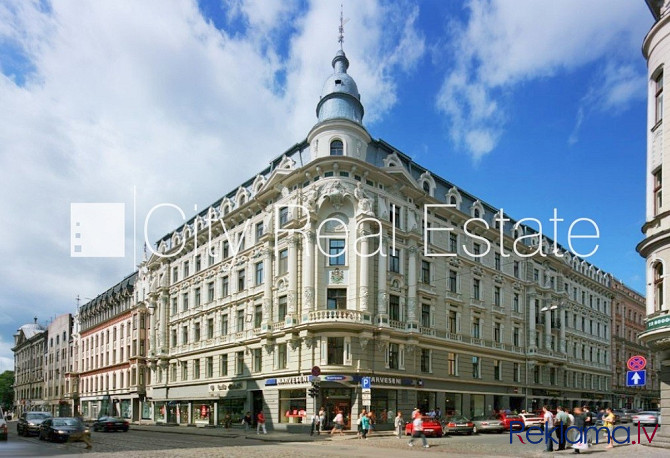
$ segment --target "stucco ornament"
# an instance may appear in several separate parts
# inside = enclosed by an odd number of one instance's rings
[[[374,213],[372,209],[372,200],[366,196],[361,183],[359,182],[356,187],[354,191],[354,195],[358,202],[357,214],[361,214],[369,216],[374,216]]]

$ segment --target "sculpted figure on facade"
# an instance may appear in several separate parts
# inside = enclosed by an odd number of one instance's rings
[[[358,202],[357,214],[360,215],[374,216],[374,213],[372,209],[372,200],[366,196],[361,183],[359,182],[356,187],[354,191],[354,195]]]

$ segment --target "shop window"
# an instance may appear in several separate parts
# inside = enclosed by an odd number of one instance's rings
[[[279,390],[279,423],[301,423],[306,421],[307,417],[306,410],[307,410],[306,401],[306,389],[300,389],[296,390]]]

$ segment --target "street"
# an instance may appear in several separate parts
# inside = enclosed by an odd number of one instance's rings
[[[441,438],[429,439],[430,449],[422,449],[418,440],[414,448],[409,448],[405,436],[401,439],[390,435],[373,434],[368,440],[359,440],[352,435],[331,437],[322,435],[311,439],[307,436],[271,432],[266,436],[258,436],[254,433],[246,434],[242,431],[200,430],[193,428],[177,428],[173,430],[157,427],[148,430],[132,429],[126,433],[93,433],[93,449],[86,450],[83,443],[57,444],[39,441],[36,437],[25,438],[16,436],[15,427],[10,430],[9,441],[0,443],[0,457],[86,456],[95,457],[123,457],[128,456],[148,458],[167,457],[189,457],[206,458],[211,457],[244,458],[259,456],[267,458],[330,456],[363,457],[416,456],[427,453],[434,453],[452,456],[479,456],[483,457],[506,456],[542,456],[544,445],[520,444],[516,439],[513,444],[509,444],[509,434],[484,434],[473,436],[450,436]],[[657,449],[635,445],[626,445],[607,451],[607,456],[632,456],[659,457],[667,456],[667,450]],[[605,452],[604,445],[598,445],[589,452]],[[563,455],[573,454],[571,450],[553,453]]]

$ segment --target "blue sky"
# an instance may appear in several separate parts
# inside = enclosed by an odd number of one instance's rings
[[[133,254],[131,197],[135,186],[140,218],[156,203],[173,202],[188,211],[196,204],[201,209],[238,185],[306,135],[315,120],[314,110],[337,45],[340,1],[276,0],[240,0],[59,3],[0,1],[0,206],[6,223],[0,226],[5,261],[0,268],[0,370],[11,367],[10,336],[35,314],[42,321],[75,309],[75,297],[93,298],[133,270],[133,256],[141,256],[141,240]],[[516,218],[535,217],[548,225],[554,206],[568,222],[579,217],[593,218],[601,229],[600,249],[590,260],[638,290],[644,291],[643,260],[634,252],[644,220],[646,69],[639,47],[653,20],[643,0],[538,2],[523,0],[422,1],[344,0],[345,48],[367,112],[363,121],[374,138],[382,138],[424,166]],[[124,259],[70,259],[69,210],[71,202],[125,202],[128,239]],[[149,233],[153,240],[171,229],[169,222]],[[565,243],[566,222],[559,232],[559,242]]]

